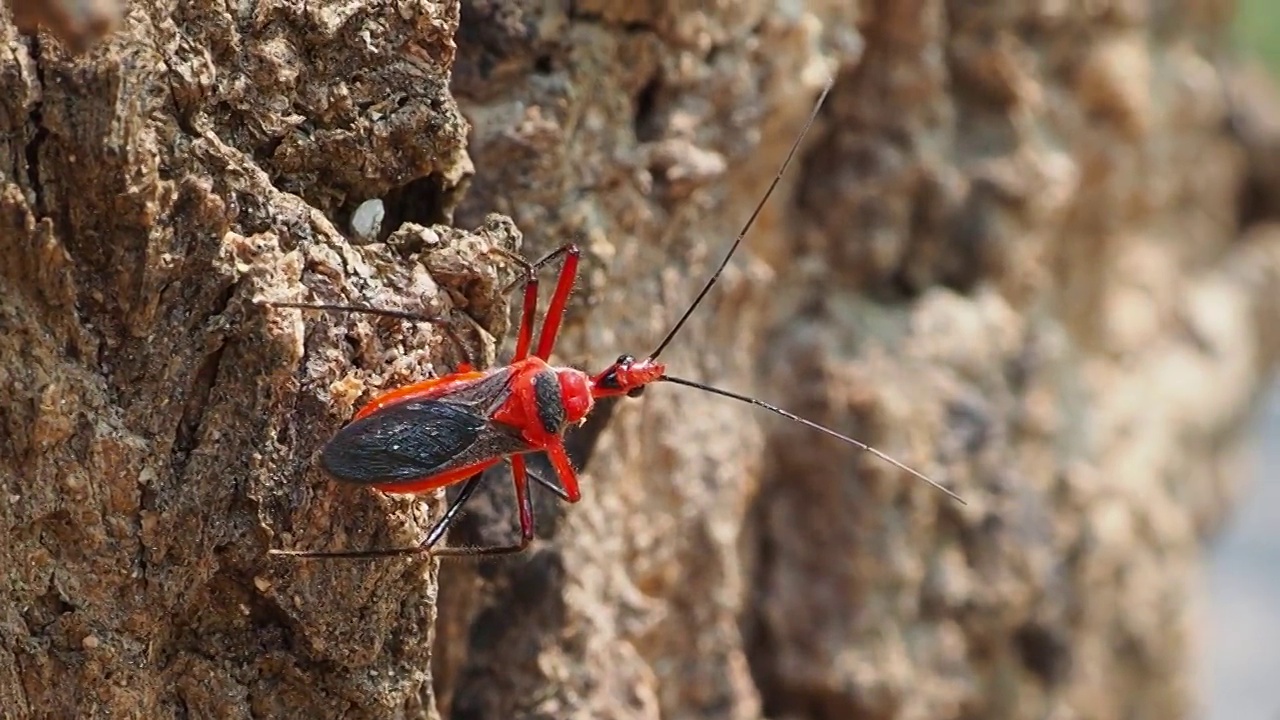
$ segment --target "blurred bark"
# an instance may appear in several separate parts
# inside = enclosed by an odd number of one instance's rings
[[[84,50],[111,32],[119,21],[122,13],[121,0],[8,0],[7,5],[10,9],[13,23],[19,30],[33,34],[44,28],[50,31],[60,40],[75,50]]]
[[[214,4],[134,0],[114,36],[81,57],[4,23],[0,245],[0,564],[6,576],[0,639],[0,716],[596,718],[1171,718],[1191,715],[1192,605],[1200,544],[1225,514],[1247,466],[1246,426],[1276,357],[1280,276],[1273,156],[1280,137],[1259,104],[1267,97],[1222,56],[1231,3],[1199,0],[1154,15],[1140,3],[738,2],[689,6],[617,0]],[[595,369],[623,352],[646,353],[680,312],[763,191],[829,73],[837,89],[742,255],[665,357],[675,373],[756,394],[872,443],[959,490],[971,504],[962,508],[881,463],[728,401],[669,386],[620,403],[575,437],[586,498],[569,509],[539,497],[539,542],[529,554],[501,562],[443,564],[428,561],[306,562],[265,556],[267,547],[370,547],[412,543],[443,504],[336,485],[314,468],[312,454],[373,392],[453,367],[462,353],[433,325],[262,308],[255,298],[357,302],[448,316],[472,353],[491,363],[508,327],[504,249],[520,242],[531,258],[576,237],[588,252],[557,357]],[[513,502],[499,472],[474,504],[458,536],[494,540],[512,533]],[[375,197],[387,205],[378,243],[347,231],[354,208]]]

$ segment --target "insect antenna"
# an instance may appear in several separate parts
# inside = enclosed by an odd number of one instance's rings
[[[883,460],[923,481],[966,506],[966,501],[954,492],[916,470],[873,447],[761,400],[708,385],[664,374],[658,380],[697,389],[759,407],[821,432]]]
[[[796,154],[804,138],[814,123],[834,84],[834,76],[828,79],[805,123],[769,185],[716,269],[684,312],[649,356],[648,361],[656,360],[679,332],[716,283],[762,211]],[[701,390],[762,408],[816,430],[879,458],[923,481],[962,504],[967,504],[959,495],[920,472],[889,456],[878,449],[761,400],[708,385],[664,374],[658,380]]]
[[[827,81],[802,129],[768,187],[717,268],[682,315],[652,353],[648,356],[648,360],[655,360],[675,337],[718,280],[765,206],[797,152],[804,138],[815,121],[821,108],[834,85],[834,75]]]

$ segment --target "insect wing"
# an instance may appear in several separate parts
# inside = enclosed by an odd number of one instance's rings
[[[321,452],[320,463],[329,474],[346,482],[381,485],[422,480],[467,465],[532,449],[519,435],[517,430],[490,422],[490,415],[510,397],[510,373],[499,371],[441,396],[396,402],[350,423],[337,433]]]

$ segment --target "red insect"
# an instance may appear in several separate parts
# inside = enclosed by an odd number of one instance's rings
[[[642,360],[625,354],[595,376],[574,368],[553,366],[548,363],[578,269],[579,248],[567,244],[534,264],[517,258],[526,270],[522,313],[513,359],[509,365],[479,372],[467,365],[451,375],[419,382],[383,394],[364,406],[323,448],[319,459],[324,470],[338,480],[370,486],[389,493],[420,493],[463,483],[460,491],[418,547],[342,552],[275,550],[271,553],[305,557],[372,557],[429,553],[437,555],[497,555],[523,551],[534,538],[534,517],[528,486],[530,477],[569,504],[581,499],[577,477],[564,445],[565,431],[583,424],[597,400],[625,395],[636,397],[652,382],[666,382],[692,387],[760,407],[803,424],[870,453],[906,471],[963,503],[955,493],[872,447],[759,400],[667,374],[665,364],[657,360],[719,278],[783,175],[831,88],[829,81],[771,184],[709,280],[655,350]],[[434,548],[478,486],[483,472],[506,459],[510,460],[519,509],[520,541],[507,546]],[[564,261],[535,349],[530,353],[538,295],[538,270],[562,256]],[[350,306],[273,302],[273,306],[365,312],[439,323],[439,318]],[[562,486],[528,472],[524,453],[546,452]]]

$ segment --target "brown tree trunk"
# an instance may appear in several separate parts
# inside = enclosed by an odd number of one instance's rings
[[[83,56],[70,55],[53,36],[21,37],[7,20],[0,68],[4,161],[0,168],[0,566],[6,572],[0,642],[0,716],[595,718],[1171,718],[1191,715],[1192,603],[1200,543],[1219,521],[1244,473],[1245,426],[1275,357],[1280,313],[1280,234],[1264,223],[1280,205],[1274,162],[1280,142],[1220,56],[1232,4],[1202,0],[1156,14],[1126,3],[806,2],[645,3],[620,0],[217,4],[134,0],[113,36]],[[356,548],[413,544],[444,503],[335,484],[315,468],[314,453],[371,395],[472,359],[494,363],[510,324],[502,289],[517,276],[500,249],[518,246],[531,259],[573,238],[587,251],[556,357],[595,369],[622,353],[647,354],[690,300],[768,183],[829,73],[837,88],[748,246],[666,354],[673,373],[757,395],[867,441],[957,489],[970,503],[962,508],[877,460],[726,399],[668,385],[608,408],[570,437],[585,495],[575,507],[538,496],[539,540],[523,557],[478,564],[424,560],[310,561],[266,556],[269,547]],[[510,484],[495,472],[453,539],[501,543],[514,533]],[[462,348],[437,324],[262,307],[258,299],[370,304],[446,317]],[[380,198],[387,212],[377,237],[350,230],[357,207]]]

